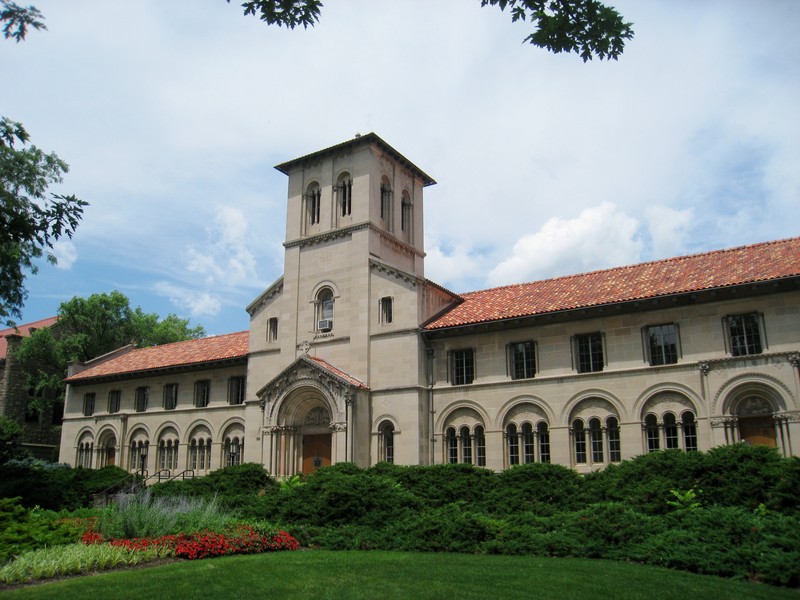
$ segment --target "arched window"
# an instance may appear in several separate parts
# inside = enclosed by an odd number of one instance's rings
[[[660,448],[658,421],[656,415],[652,414],[648,414],[645,418],[645,427],[647,446],[648,452],[658,451]]]
[[[140,473],[144,476],[147,476],[148,465],[149,441],[140,434],[140,435],[134,437],[130,447],[129,463],[131,471]]]
[[[92,460],[94,448],[93,439],[90,434],[86,433],[80,440],[78,446],[77,459],[76,463],[78,467],[88,468],[92,468]]]
[[[408,191],[404,190],[402,194],[401,213],[401,229],[403,241],[407,243],[412,244],[414,240],[413,237],[413,205]]]
[[[675,415],[671,413],[665,413],[663,417],[663,423],[665,443],[665,449],[677,449],[679,446],[678,429]]]
[[[345,172],[339,176],[335,190],[337,195],[337,202],[339,210],[339,215],[343,217],[351,215],[352,209],[352,180],[349,173]]]
[[[477,425],[474,430],[474,439],[476,455],[476,464],[479,466],[486,466],[486,448],[484,427]]]
[[[333,290],[328,287],[324,287],[317,293],[317,297],[314,302],[316,314],[316,330],[321,332],[333,330]]]
[[[573,433],[574,447],[575,463],[580,464],[584,464],[587,462],[586,441],[586,432],[584,428],[584,423],[579,418],[573,422]]]
[[[244,444],[243,439],[239,436],[227,436],[224,441],[224,449],[223,447],[225,465],[228,466],[240,465],[242,463],[243,445]]]
[[[379,451],[378,449],[379,460],[384,462],[393,463],[394,461],[394,439],[395,429],[393,424],[389,421],[384,421],[379,427]]]
[[[390,232],[393,231],[393,221],[392,217],[393,213],[393,192],[388,178],[383,177],[380,188],[380,217],[386,230]]]
[[[171,427],[166,429],[160,434],[159,439],[157,456],[158,466],[159,470],[167,470],[171,471],[177,469],[178,465],[178,436],[176,431]]]
[[[462,452],[462,462],[466,464],[472,464],[472,448],[470,432],[468,426],[462,426],[460,430],[460,444]]]
[[[532,463],[535,461],[534,444],[534,434],[532,425],[526,422],[522,426],[522,460],[524,464]]]
[[[307,189],[305,196],[306,210],[306,221],[308,225],[320,224],[321,202],[321,191],[319,186],[316,182],[310,184]]]
[[[519,439],[516,425],[512,423],[507,425],[506,432],[508,459],[508,464],[511,466],[519,464]]]
[[[455,428],[451,427],[446,430],[447,458],[449,464],[458,464],[458,440],[456,436]]]
[[[608,417],[606,420],[606,427],[608,443],[609,457],[609,462],[621,462],[621,453],[620,438],[619,423],[616,417]]]
[[[540,462],[545,463],[550,463],[550,442],[548,426],[546,422],[542,421],[537,425],[537,429],[539,446],[539,452]]]
[[[681,418],[683,431],[684,447],[685,451],[698,451],[697,440],[697,433],[694,413],[687,411],[682,414]]]
[[[188,468],[195,471],[207,471],[211,469],[211,459],[212,441],[210,433],[205,427],[201,426],[196,429],[192,435],[189,444]]]
[[[589,429],[591,442],[592,460],[593,463],[600,463],[604,462],[603,435],[600,419],[596,418],[592,418],[589,422]]]

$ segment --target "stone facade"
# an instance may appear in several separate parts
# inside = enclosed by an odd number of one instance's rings
[[[635,271],[627,283],[616,282],[617,270],[592,275],[603,290],[574,306],[515,311],[524,300],[509,299],[514,288],[458,296],[424,278],[423,189],[436,182],[381,139],[370,134],[277,166],[288,178],[284,275],[248,306],[250,325],[245,353],[223,360],[197,350],[191,360],[176,358],[193,352],[193,341],[161,347],[162,362],[135,367],[139,349],[83,364],[69,376],[61,460],[93,467],[114,463],[132,470],[196,473],[243,461],[261,463],[275,476],[288,476],[346,460],[366,467],[386,459],[401,464],[469,462],[497,470],[525,462],[548,461],[588,471],[647,452],[671,447],[691,451],[743,440],[774,445],[787,456],[800,454],[800,239],[743,249],[746,256],[782,251],[780,264],[754,277],[726,272],[690,289]],[[673,264],[666,261],[652,266],[687,278],[718,255],[711,253]],[[562,282],[567,296],[587,295],[577,275]],[[146,408],[140,404],[144,388],[150,396]],[[244,377],[247,391],[238,393]]]

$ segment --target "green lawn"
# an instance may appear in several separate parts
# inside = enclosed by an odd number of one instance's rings
[[[301,551],[226,557],[105,573],[26,587],[1,593],[4,599],[23,598],[85,599],[90,598],[137,599],[237,598],[382,599],[392,598],[437,599],[446,598],[492,600],[496,598],[591,598],[661,600],[800,598],[796,591],[657,568],[608,561],[528,557],[384,552],[349,552]]]

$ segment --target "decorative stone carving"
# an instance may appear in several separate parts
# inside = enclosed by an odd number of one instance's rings
[[[709,372],[710,368],[710,365],[706,362],[702,362],[697,364],[701,374],[707,376]]]
[[[309,411],[304,420],[304,426],[325,426],[329,425],[331,420],[328,411],[321,407],[315,407]]]
[[[738,416],[759,415],[770,414],[774,411],[768,400],[758,397],[749,397],[740,401],[737,406],[736,413]]]

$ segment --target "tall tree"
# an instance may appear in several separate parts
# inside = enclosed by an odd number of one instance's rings
[[[27,374],[29,388],[36,391],[29,407],[41,412],[47,403],[63,398],[64,390],[63,380],[70,362],[84,362],[131,343],[142,347],[200,338],[206,335],[203,326],[190,327],[188,319],[181,319],[172,313],[162,320],[157,314],[144,312],[140,307],[132,309],[128,298],[118,290],[110,293],[94,294],[87,298],[75,297],[61,304],[58,313],[58,323],[54,326],[34,331],[31,336],[23,340],[15,356],[30,367]]]
[[[595,57],[602,59],[617,59],[624,49],[625,41],[633,38],[632,24],[625,22],[622,16],[613,8],[605,5],[598,0],[481,0],[481,6],[495,6],[503,10],[509,8],[513,22],[530,21],[534,26],[534,31],[523,40],[553,53],[574,52],[580,55],[584,62]],[[247,0],[241,4],[245,15],[257,16],[268,24],[294,28],[300,26],[307,28],[318,23],[322,6],[321,0]]]
[[[62,182],[62,176],[68,172],[68,165],[54,153],[47,153],[33,145],[28,145],[29,136],[22,124],[0,116],[0,323],[13,324],[13,319],[20,318],[27,292],[25,285],[26,271],[35,274],[37,270],[36,260],[44,255],[51,264],[56,262],[56,256],[50,251],[57,240],[63,236],[72,237],[87,204],[73,195],[65,196],[51,193],[49,200],[46,195],[48,186]],[[19,42],[25,38],[28,28],[45,29],[40,12],[33,6],[24,8],[6,0],[0,0],[0,21],[3,25],[3,34],[6,39],[12,38]]]

